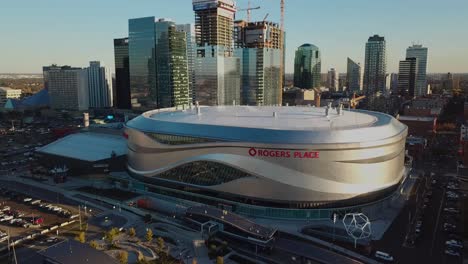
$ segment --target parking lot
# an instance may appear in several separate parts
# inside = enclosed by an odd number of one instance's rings
[[[50,226],[58,225],[69,220],[69,219],[77,217],[75,209],[68,206],[52,204],[47,201],[37,199],[15,192],[0,188],[0,228],[1,232],[5,233],[9,232],[12,240],[18,239],[24,237]],[[6,243],[6,240],[1,243]]]

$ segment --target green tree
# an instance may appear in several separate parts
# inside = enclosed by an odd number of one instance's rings
[[[75,239],[80,242],[83,243],[87,242],[86,241],[85,232],[79,232],[79,233],[76,237]]]
[[[153,239],[153,232],[151,228],[148,228],[146,234],[146,236],[145,237],[148,242],[151,242]]]
[[[89,244],[92,248],[97,249],[98,247],[98,243],[94,240],[92,240]]]
[[[126,251],[120,251],[118,254],[118,259],[121,264],[127,264],[128,262],[128,252]]]
[[[135,227],[134,229],[133,227],[129,229],[128,232],[129,236],[134,237],[135,237],[136,233]]]

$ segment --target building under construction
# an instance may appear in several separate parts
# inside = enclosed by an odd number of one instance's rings
[[[280,98],[281,88],[281,31],[278,24],[266,21],[256,22],[249,22],[241,20],[235,22],[234,33],[234,37],[235,53],[237,57],[241,58],[242,72],[241,97],[241,103],[244,105],[277,105],[281,104]]]
[[[195,13],[195,32],[197,47],[195,63],[195,100],[204,105],[225,105],[240,101],[240,83],[241,67],[239,58],[233,57],[234,49],[234,40],[233,36],[234,26],[234,18],[236,10],[235,2],[231,0],[193,0],[193,9]]]

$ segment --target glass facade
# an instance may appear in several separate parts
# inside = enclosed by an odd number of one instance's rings
[[[386,43],[384,38],[377,35],[373,35],[375,36],[370,37],[366,44],[365,61],[365,65],[363,85],[364,92],[368,95],[374,95],[378,92],[384,92],[386,85]]]
[[[195,94],[195,99],[202,105],[230,105],[234,102],[239,105],[240,99],[240,59],[235,57],[225,57],[225,48],[221,46],[208,46],[202,49],[198,48],[197,58],[195,60],[196,89]]]
[[[190,100],[189,82],[188,75],[186,34],[177,31],[175,23],[161,19],[156,22],[154,17],[129,19],[129,46],[130,68],[130,78],[132,105],[135,107],[140,107],[144,109],[155,108],[164,108],[180,106],[189,104]]]
[[[129,55],[128,38],[122,38],[120,39],[114,39],[114,47],[115,69],[115,85],[116,83],[115,92],[114,105],[119,109],[130,109],[131,107],[130,91],[129,62]]]
[[[169,30],[169,37],[170,60],[171,72],[171,96],[170,94],[171,102],[170,107],[188,106],[192,102],[192,98],[190,90],[190,77],[188,60],[187,43],[186,33],[177,31],[175,26],[171,26]]]
[[[346,80],[347,89],[351,92],[359,92],[361,89],[361,68],[360,64],[352,60],[352,59],[348,58],[347,63],[347,82]]]
[[[241,59],[242,76],[241,93],[241,105],[276,105],[280,104],[279,100],[280,84],[280,64],[281,54],[279,49],[265,48],[240,48],[235,50],[235,55]]]
[[[182,136],[170,135],[162,134],[148,133],[149,136],[154,139],[158,142],[162,144],[171,145],[185,145],[192,144],[209,143],[216,142],[215,140],[200,138]]]
[[[298,48],[295,54],[294,75],[294,85],[299,88],[308,89],[315,88],[320,86],[321,78],[321,54],[319,50],[315,45],[309,44],[305,44]]]
[[[156,108],[156,99],[157,91],[156,87],[155,62],[155,17],[144,17],[146,18],[129,19],[129,55],[130,77],[131,102],[133,107]]]
[[[428,48],[424,47],[421,45],[417,45],[415,44],[407,49],[406,54],[406,58],[417,58],[417,68],[416,79],[415,92],[415,96],[422,96],[427,95],[428,91],[427,86],[427,81],[426,76],[427,66]]]
[[[249,177],[253,177],[253,176],[234,168],[219,163],[206,161],[198,161],[181,165],[177,167],[161,173],[153,177],[157,178],[201,186],[211,186],[218,185],[236,180],[242,178]]]

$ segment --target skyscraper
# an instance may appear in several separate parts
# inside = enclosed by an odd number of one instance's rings
[[[339,90],[339,75],[335,68],[331,68],[328,72],[327,79],[327,83],[328,87],[331,92],[338,92]]]
[[[130,81],[131,101],[132,107],[156,108],[156,94],[157,90],[156,85],[155,58],[155,17],[144,17],[144,18],[129,19],[129,39],[128,37],[129,55]]]
[[[115,106],[120,109],[131,109],[130,89],[129,62],[129,57],[128,38],[121,38],[119,39],[114,39],[114,48],[115,70],[115,74],[116,84],[114,97],[116,104]]]
[[[418,70],[416,74],[415,96],[423,96],[427,94],[427,81],[426,76],[427,66],[428,48],[421,46],[423,45],[418,45],[414,44],[413,46],[407,48],[406,54],[406,58],[417,58],[418,64],[417,66]]]
[[[347,61],[347,89],[351,92],[359,92],[361,89],[361,65],[352,60],[353,59],[348,58]]]
[[[235,26],[235,56],[240,58],[242,67],[241,104],[246,105],[279,105],[279,95],[282,91],[280,81],[281,56],[280,39],[280,30],[277,24],[265,21],[257,22],[236,21]]]
[[[320,86],[321,74],[321,55],[318,47],[314,45],[310,44],[304,44],[298,48],[295,54],[294,75],[294,85],[297,87],[306,89],[315,88]]]
[[[157,22],[154,17],[129,19],[129,52],[131,99],[133,107],[154,108],[164,108],[185,105],[189,105],[189,84],[187,54],[186,33],[177,31],[174,22],[160,19]]]
[[[415,92],[417,82],[418,64],[418,58],[406,58],[406,60],[399,62],[398,86],[399,93],[402,95],[412,97],[416,96]]]
[[[89,67],[85,69],[87,76],[88,87],[89,99],[89,107],[94,108],[106,108],[112,106],[112,83],[111,76],[109,70],[104,67],[102,67],[99,61],[91,61]]]
[[[186,35],[186,43],[188,70],[189,82],[189,86],[190,96],[193,103],[195,102],[195,62],[196,50],[195,33],[195,29],[194,24],[180,24],[176,26],[176,30],[180,32],[184,32]]]
[[[85,69],[66,66],[61,66],[54,65],[43,67],[43,73],[46,77],[50,103],[51,108],[54,109],[76,110],[78,111],[83,110],[87,110],[89,106],[88,87],[87,73]]]
[[[363,85],[364,91],[368,96],[374,95],[378,92],[384,92],[386,85],[386,45],[385,38],[378,35],[370,36],[367,43],[366,42],[365,59],[365,65]]]
[[[233,40],[234,22],[234,17],[236,10],[235,2],[231,0],[193,0],[193,9],[195,12],[195,22],[196,42],[197,46],[195,64],[195,98],[200,104],[209,105],[224,105],[240,102],[240,59],[233,57],[234,39]]]
[[[391,84],[390,85],[390,89],[394,94],[398,94],[398,74],[396,73],[392,73],[390,76],[390,80]]]

